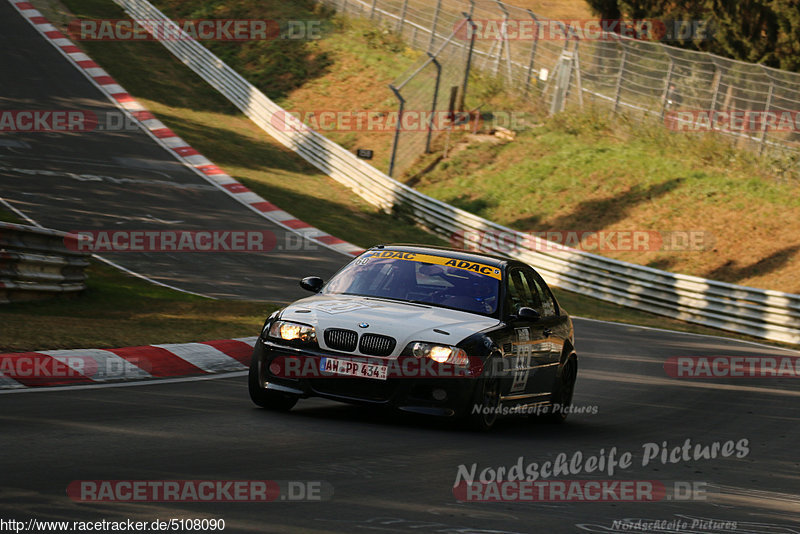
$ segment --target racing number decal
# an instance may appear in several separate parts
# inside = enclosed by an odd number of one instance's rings
[[[516,338],[512,351],[514,364],[512,385],[508,393],[519,393],[525,391],[526,386],[529,378],[530,372],[532,353],[532,348],[530,336],[530,328],[525,327],[521,328],[515,328]]]

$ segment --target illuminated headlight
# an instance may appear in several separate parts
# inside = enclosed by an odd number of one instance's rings
[[[411,351],[412,355],[418,358],[429,358],[439,363],[448,363],[460,365],[468,365],[468,358],[466,352],[462,349],[452,346],[438,345],[419,342],[412,343]]]
[[[308,325],[279,320],[272,323],[269,329],[269,336],[287,341],[316,342],[316,336],[314,327]]]

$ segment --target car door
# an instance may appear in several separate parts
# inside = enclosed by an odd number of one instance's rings
[[[524,272],[529,286],[540,306],[537,310],[541,316],[540,320],[536,322],[537,332],[541,334],[539,345],[541,352],[540,367],[536,370],[541,380],[548,390],[553,386],[556,376],[564,342],[568,333],[565,331],[567,327],[564,318],[560,316],[557,304],[551,292],[542,278],[530,268],[525,268]]]
[[[521,307],[532,308],[541,314],[543,311],[536,285],[530,282],[530,277],[523,267],[512,267],[508,270],[505,312],[506,325],[503,347],[504,368],[508,376],[503,393],[503,401],[508,404],[525,404],[545,400],[552,388],[552,376],[548,367],[551,362],[551,352],[549,344],[545,337],[544,328],[538,321],[519,317],[518,313]]]

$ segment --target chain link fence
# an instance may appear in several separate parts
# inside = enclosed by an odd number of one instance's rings
[[[470,21],[465,15],[450,35],[440,43],[434,43],[439,46],[395,81],[390,87],[398,101],[398,125],[396,130],[388,173],[390,177],[406,169],[423,153],[429,153],[434,136],[444,130],[451,129],[463,121],[463,115],[457,112],[461,108],[468,81],[472,55],[472,46],[464,47],[458,36],[465,34]]]
[[[625,109],[631,112],[660,119],[670,129],[682,131],[700,131],[713,130],[736,137],[741,145],[762,152],[766,149],[800,152],[800,74],[724,58],[710,54],[671,47],[660,43],[614,37],[604,41],[581,41],[577,44],[581,66],[570,80],[571,102],[577,93],[606,104],[615,112]]]
[[[654,41],[638,40],[603,31],[591,39],[580,39],[581,32],[565,24],[498,1],[458,0],[321,0],[341,13],[366,18],[403,36],[410,46],[430,53],[448,50],[447,54],[436,55],[442,71],[463,67],[465,50],[471,50],[471,67],[495,76],[510,88],[543,100],[553,114],[570,105],[583,106],[590,102],[614,113],[623,111],[656,121],[671,129],[686,131],[716,131],[732,136],[743,146],[762,152],[769,150],[798,153],[800,146],[800,74],[728,59],[706,53],[686,50]],[[425,151],[425,145],[414,136],[399,135],[395,149],[401,155],[394,171],[408,165],[407,158]],[[481,27],[477,38],[462,25],[465,15]],[[428,90],[432,93],[437,84],[427,83]],[[521,27],[533,29],[523,36]],[[412,146],[404,147],[407,137]]]

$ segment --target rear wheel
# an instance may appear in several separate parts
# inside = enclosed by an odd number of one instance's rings
[[[253,356],[251,362],[248,379],[249,393],[251,398],[254,403],[262,408],[279,411],[288,411],[298,402],[298,397],[267,389],[262,367],[263,365],[261,358]]]

